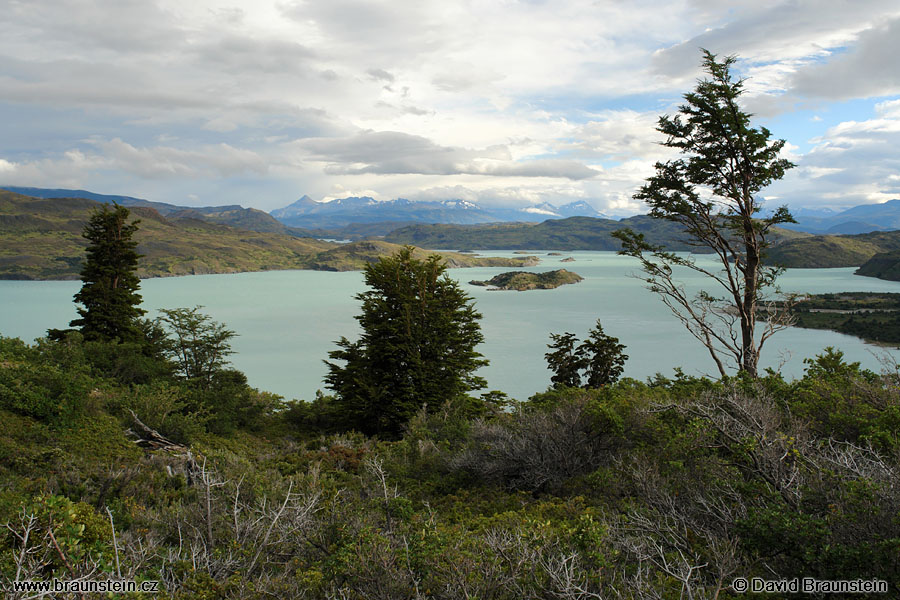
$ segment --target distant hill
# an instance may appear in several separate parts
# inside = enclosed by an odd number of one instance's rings
[[[339,245],[329,250],[319,253],[309,261],[309,268],[316,270],[337,271],[360,270],[368,263],[377,261],[379,257],[391,255],[397,252],[403,246],[378,240],[364,240],[351,243]],[[499,266],[514,266],[521,267],[537,265],[541,260],[535,256],[524,256],[511,258],[485,257],[470,254],[451,252],[441,252],[447,265],[452,268]],[[412,255],[416,258],[423,259],[435,252],[417,248]]]
[[[612,231],[627,227],[644,234],[651,243],[664,246],[671,250],[705,252],[704,248],[691,245],[682,229],[676,223],[643,215],[616,220],[586,217],[573,217],[555,220],[548,220],[538,224],[516,223],[506,223],[475,225],[436,225],[418,224],[399,229],[384,236],[385,240],[401,244],[409,244],[429,248],[449,248],[473,250],[504,249],[581,250],[620,250],[620,241],[610,235]],[[780,230],[775,241],[807,235]]]
[[[828,268],[860,266],[878,253],[900,250],[900,231],[891,231],[851,235],[832,235],[812,236],[786,241],[768,251],[768,262],[792,268]]]
[[[130,196],[100,194],[84,190],[7,186],[2,189],[37,198],[81,198],[110,203],[114,202],[127,207],[150,207],[166,217],[192,218],[254,231],[278,233],[300,237],[316,237],[356,239],[368,236],[380,236],[402,226],[417,223],[450,223],[467,224],[501,222],[534,222],[573,216],[603,216],[585,201],[576,201],[560,206],[545,203],[515,209],[485,208],[465,200],[429,201],[412,201],[400,198],[388,201],[377,201],[369,197],[351,197],[319,203],[306,195],[288,206],[266,213],[260,210],[237,205],[190,207],[146,200]]]
[[[839,212],[830,214],[822,211],[797,211],[794,216],[798,223],[782,225],[786,228],[816,234],[858,234],[879,231],[890,231],[900,229],[900,199],[895,199],[882,203],[861,205]]]
[[[871,257],[858,268],[855,274],[877,278],[892,281],[900,281],[900,249],[886,252],[880,252]]]
[[[310,232],[299,230],[285,225],[264,211],[252,208],[244,208],[238,205],[198,207],[188,207],[146,200],[128,196],[99,194],[82,190],[36,188],[8,186],[1,189],[27,196],[47,199],[56,198],[77,198],[88,199],[103,203],[115,203],[129,208],[138,207],[152,208],[164,217],[189,218],[230,226],[251,231],[277,233],[299,237],[316,237]]]
[[[366,242],[345,245],[275,233],[249,231],[173,213],[166,217],[151,207],[135,206],[130,208],[133,217],[142,220],[137,234],[138,252],[144,255],[139,262],[138,274],[142,277],[289,269],[354,270],[398,250],[399,246],[382,242],[376,245]],[[86,245],[81,233],[92,212],[101,205],[97,201],[84,198],[35,198],[0,190],[0,279],[74,279],[78,277]],[[534,263],[535,258],[497,259],[460,255],[448,255],[451,266],[521,266]]]
[[[515,209],[486,208],[465,200],[427,201],[413,201],[401,198],[385,201],[377,201],[370,197],[351,197],[322,202],[318,202],[306,195],[288,206],[271,211],[271,215],[286,225],[308,229],[334,229],[356,224],[387,222],[436,223],[455,224],[473,224],[503,222],[534,222],[576,216],[601,216],[596,210],[584,201],[577,201],[559,207],[546,203]]]

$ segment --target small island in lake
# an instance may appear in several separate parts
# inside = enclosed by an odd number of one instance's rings
[[[469,281],[471,285],[490,286],[495,290],[512,290],[521,291],[537,289],[552,289],[567,284],[572,284],[582,281],[583,277],[565,269],[561,269],[553,271],[538,273],[519,271],[506,272],[498,275],[487,281]]]

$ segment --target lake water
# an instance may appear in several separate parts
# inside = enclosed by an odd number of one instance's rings
[[[456,269],[449,271],[472,297],[483,316],[482,327],[486,342],[479,348],[491,364],[480,372],[489,381],[489,389],[500,389],[521,400],[548,387],[550,374],[543,359],[550,333],[574,332],[581,339],[599,318],[606,333],[618,337],[629,355],[624,375],[642,379],[657,373],[672,375],[675,366],[692,375],[715,374],[715,368],[707,352],[638,280],[628,275],[638,270],[636,260],[609,252],[572,252],[556,258],[542,254],[542,264],[525,270],[542,271],[564,267],[585,277],[583,282],[554,289],[523,292],[493,291],[467,284],[471,280],[485,280],[509,268]],[[204,305],[203,311],[240,334],[234,341],[233,365],[247,374],[252,385],[291,398],[311,399],[321,387],[326,368],[322,361],[339,337],[356,338],[359,303],[353,296],[365,289],[361,272],[275,271],[271,272],[197,276],[143,280],[141,291],[148,316],[157,316],[157,309]],[[80,281],[51,282],[0,281],[0,334],[29,341],[44,334],[47,328],[64,328],[76,315],[72,297],[80,287]],[[803,361],[830,345],[843,350],[848,358],[877,370],[880,366],[878,356],[889,351],[834,332],[791,328],[770,339],[763,352],[762,365],[780,369],[788,378],[802,375]],[[853,268],[841,269],[792,269],[779,280],[784,291],[816,293],[847,291],[900,292],[900,283],[853,275]],[[697,286],[703,279],[694,277],[684,279],[689,288]],[[508,252],[482,252],[491,256],[514,256]],[[575,262],[559,263],[566,255],[574,257]],[[900,352],[890,350],[892,356],[900,360]]]

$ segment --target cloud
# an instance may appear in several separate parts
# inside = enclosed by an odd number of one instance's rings
[[[390,83],[394,83],[395,79],[394,75],[382,69],[370,69],[365,72],[372,78],[377,81],[384,81]]]
[[[742,55],[741,73],[748,76],[748,108],[761,115],[790,114],[806,96],[824,100],[821,113],[827,120],[832,97],[885,94],[895,90],[896,20],[900,15],[896,0],[761,0],[601,1],[459,3],[427,0],[411,3],[385,0],[197,0],[187,3],[174,0],[48,0],[7,2],[0,31],[0,174],[40,186],[70,183],[133,195],[140,189],[180,196],[215,194],[205,202],[269,202],[263,194],[292,199],[306,192],[321,198],[335,189],[370,190],[384,197],[453,194],[461,185],[482,200],[507,203],[583,198],[603,210],[636,208],[630,197],[656,161],[666,155],[654,130],[658,114],[671,111],[698,72],[699,46]],[[875,138],[888,136],[896,107],[886,106],[878,116],[858,116],[853,126],[824,121],[815,133],[830,125],[798,186],[841,177],[827,157],[842,151],[877,162]]]
[[[61,179],[67,181],[88,179],[92,173],[108,171],[123,171],[144,179],[180,179],[205,177],[211,175],[222,178],[228,178],[247,173],[264,174],[268,168],[266,161],[256,153],[222,144],[189,150],[168,146],[138,147],[117,138],[109,140],[88,140],[88,148],[68,150],[59,157],[47,158],[21,163],[0,160],[0,173],[8,174],[13,181],[25,181],[34,185],[45,185],[44,181]]]
[[[900,99],[877,104],[875,118],[859,121],[847,121],[830,128],[816,141],[812,150],[796,160],[798,167],[789,172],[784,181],[772,186],[773,191],[793,205],[802,206],[824,205],[837,208],[884,201],[900,197],[897,175],[900,171],[900,146],[896,143],[900,135]]]
[[[308,76],[312,74],[312,60],[317,56],[313,50],[297,42],[275,39],[258,39],[243,35],[228,33],[219,38],[208,41],[191,48],[204,65],[232,74],[257,76],[261,74],[295,75]]]
[[[50,50],[62,47],[81,53],[88,49],[109,51],[119,54],[136,54],[153,53],[165,48],[179,47],[186,39],[187,33],[173,12],[166,11],[156,2],[145,0],[116,0],[112,2],[94,2],[87,0],[41,0],[40,2],[18,1],[4,3],[4,25],[0,27],[7,41],[27,40],[31,36],[37,35],[41,45]]]
[[[476,151],[464,148],[441,146],[424,137],[389,131],[380,132],[366,131],[353,136],[344,138],[298,140],[294,145],[309,153],[312,159],[328,163],[326,172],[337,174],[411,174],[474,175],[520,177],[551,177],[577,180],[590,178],[598,173],[577,160],[548,159],[513,161],[508,149],[504,146],[495,146]]]
[[[900,93],[900,69],[896,58],[900,55],[900,18],[895,18],[885,23],[863,31],[852,49],[829,60],[797,72],[791,82],[793,92],[805,96],[838,100],[861,97],[885,96]]]
[[[587,122],[578,126],[569,136],[571,141],[561,143],[557,149],[589,160],[620,161],[642,158],[649,161],[659,159],[672,153],[660,145],[665,138],[656,129],[659,113],[655,112],[640,112],[629,110],[615,110],[596,114]]]
[[[746,3],[735,7],[736,16],[687,40],[656,52],[653,58],[655,71],[668,77],[688,77],[698,72],[700,47],[724,55],[737,54],[751,63],[781,62],[798,59],[827,56],[832,48],[840,47],[853,41],[859,32],[892,15],[900,15],[900,7],[892,0],[875,0],[864,2],[847,2],[843,0],[794,0],[788,1]]]
[[[228,177],[248,172],[265,173],[267,169],[266,162],[258,155],[251,151],[235,148],[227,144],[219,144],[191,150],[186,150],[165,146],[138,148],[119,139],[115,139],[108,141],[96,141],[92,144],[101,151],[104,166],[119,168],[145,178],[188,177],[198,177],[212,172],[220,177]]]

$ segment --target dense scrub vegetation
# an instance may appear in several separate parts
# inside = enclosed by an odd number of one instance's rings
[[[900,460],[900,380],[897,373],[878,375],[846,362],[832,349],[809,363],[806,377],[789,383],[773,373],[757,380],[734,378],[716,382],[688,377],[625,380],[599,389],[555,388],[510,408],[471,417],[456,405],[428,406],[413,417],[398,440],[386,441],[340,430],[327,396],[312,403],[290,403],[247,387],[241,375],[221,364],[208,380],[164,358],[153,359],[110,342],[85,342],[72,332],[65,340],[27,345],[16,339],[0,338],[0,521],[10,524],[0,539],[0,572],[6,582],[16,579],[120,577],[162,581],[162,598],[713,598],[742,597],[729,588],[734,577],[854,579],[879,578],[900,591]],[[131,412],[170,443],[154,446]]]

